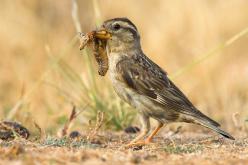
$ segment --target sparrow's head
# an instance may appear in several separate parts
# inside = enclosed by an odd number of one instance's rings
[[[107,39],[107,44],[111,52],[112,51],[125,51],[129,49],[138,48],[140,48],[140,37],[138,31],[136,27],[129,19],[125,18],[113,18],[115,19],[106,20],[101,27],[96,33],[96,37],[98,37],[100,39]]]

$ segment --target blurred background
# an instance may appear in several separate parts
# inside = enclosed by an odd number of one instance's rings
[[[133,123],[136,118],[136,111],[120,101],[114,93],[107,77],[98,77],[96,64],[89,49],[79,52],[77,34],[71,14],[72,10],[72,1],[48,0],[37,1],[31,0],[2,0],[0,8],[0,120],[16,120],[32,127],[34,121],[48,132],[53,133],[65,123],[74,105],[82,112],[75,121],[74,127],[82,128],[95,120],[98,111],[105,111],[105,129],[120,130]],[[248,1],[244,0],[213,1],[183,0],[145,0],[139,1],[127,0],[123,1],[107,0],[78,0],[78,12],[83,33],[95,29],[100,22],[115,17],[127,17],[135,23],[140,33],[143,50],[150,58],[172,75],[198,58],[219,46],[248,27]],[[204,60],[172,80],[176,83],[200,110],[222,124],[225,129],[233,133],[244,126],[248,117],[248,62],[248,35],[240,35],[237,40]],[[198,129],[193,126],[189,129]]]

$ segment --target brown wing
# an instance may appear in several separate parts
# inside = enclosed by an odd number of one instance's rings
[[[184,114],[192,116],[197,118],[201,118],[217,126],[220,125],[203,114],[193,106],[193,105],[181,91],[174,85],[172,81],[170,81],[166,74],[161,68],[150,60],[145,56],[139,56],[135,58],[127,58],[120,61],[117,65],[117,70],[120,76],[128,85],[131,88],[141,95],[144,95],[153,100],[157,103],[162,105],[166,110],[170,109],[178,112]]]

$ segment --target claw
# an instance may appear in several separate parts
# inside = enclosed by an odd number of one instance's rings
[[[151,142],[151,141],[147,139],[145,140],[140,140],[136,142],[132,142],[126,145],[125,146],[126,149],[130,148],[139,147],[140,147],[150,144]]]

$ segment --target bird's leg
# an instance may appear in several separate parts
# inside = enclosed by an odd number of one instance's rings
[[[143,114],[140,115],[142,127],[141,133],[133,140],[128,144],[125,146],[128,148],[134,145],[135,147],[135,144],[139,141],[144,137],[145,137],[150,130],[150,122],[149,117]]]
[[[151,143],[152,139],[158,132],[163,126],[163,123],[159,122],[157,126],[153,132],[144,140],[139,140],[135,142],[128,145],[128,147],[141,146]]]
[[[154,137],[163,126],[164,124],[160,122],[159,122],[157,126],[153,132],[145,139],[145,144],[147,144],[151,142],[153,137]]]

